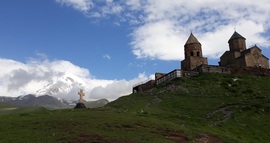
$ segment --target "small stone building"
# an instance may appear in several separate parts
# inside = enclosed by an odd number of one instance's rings
[[[193,34],[191,33],[185,45],[184,46],[185,58],[182,62],[181,60],[181,69],[185,71],[190,71],[201,65],[207,65],[208,63],[207,58],[203,57],[202,52],[201,44]]]
[[[152,88],[155,87],[156,83],[156,80],[149,80],[142,83],[139,83],[133,86],[133,93],[146,91],[147,90]]]
[[[259,67],[267,69],[269,69],[269,59],[261,53],[261,49],[256,46],[256,45],[248,49],[246,49],[246,39],[241,35],[235,31],[234,33],[228,41],[230,50],[225,52],[220,58],[220,60],[219,65],[223,67]]]

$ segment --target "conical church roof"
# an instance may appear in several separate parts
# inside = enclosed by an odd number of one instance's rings
[[[229,40],[229,41],[233,39],[240,38],[246,39],[244,37],[237,32],[235,31]]]
[[[193,34],[194,33],[191,33],[185,45],[190,44],[201,44]]]

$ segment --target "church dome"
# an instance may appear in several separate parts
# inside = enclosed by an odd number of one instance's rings
[[[193,34],[191,33],[185,45],[190,44],[201,44]]]
[[[244,37],[237,32],[235,31],[229,40],[230,41],[234,39],[236,39],[240,38],[245,39]]]

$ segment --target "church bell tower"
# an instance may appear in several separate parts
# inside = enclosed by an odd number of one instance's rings
[[[191,33],[185,45],[184,44],[185,58],[182,62],[181,60],[181,69],[186,71],[190,71],[203,64],[207,65],[208,64],[207,59],[208,58],[204,58],[202,52],[201,44],[193,34]]]

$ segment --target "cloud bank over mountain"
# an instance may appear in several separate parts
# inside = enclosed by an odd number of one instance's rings
[[[109,100],[114,100],[121,96],[129,94],[132,92],[132,86],[137,83],[148,79],[145,74],[139,74],[136,78],[129,80],[121,79],[123,80],[114,80],[98,79],[91,75],[88,69],[82,68],[71,63],[72,62],[61,60],[55,60],[51,61],[46,59],[38,60],[40,59],[31,59],[25,63],[20,62],[8,59],[0,59],[0,79],[1,77],[0,86],[0,96],[16,96],[29,94],[42,95],[46,94],[54,96],[58,98],[71,99],[76,100],[79,98],[77,94],[79,89],[83,89],[86,93],[84,98],[87,100],[95,100],[105,98]]]
[[[260,0],[260,2],[255,2],[252,0],[228,0],[224,1],[202,0],[191,0],[187,1],[173,0],[168,1],[164,0],[110,0],[102,1],[80,0],[67,0],[62,0],[62,3],[68,3],[74,7],[77,5],[89,5],[91,2],[91,7],[86,10],[82,7],[79,11],[84,11],[85,15],[91,18],[100,19],[112,18],[115,19],[115,24],[121,26],[121,23],[127,23],[134,27],[134,30],[130,33],[131,37],[130,43],[132,46],[131,50],[137,58],[145,58],[165,60],[179,60],[184,58],[184,52],[183,47],[191,31],[192,31],[201,43],[202,43],[204,55],[210,58],[218,58],[224,51],[228,49],[228,40],[233,33],[235,29],[247,39],[247,45],[250,47],[256,44],[262,48],[266,48],[270,46],[268,41],[270,37],[264,33],[270,30],[269,18],[270,18],[270,0]]]

